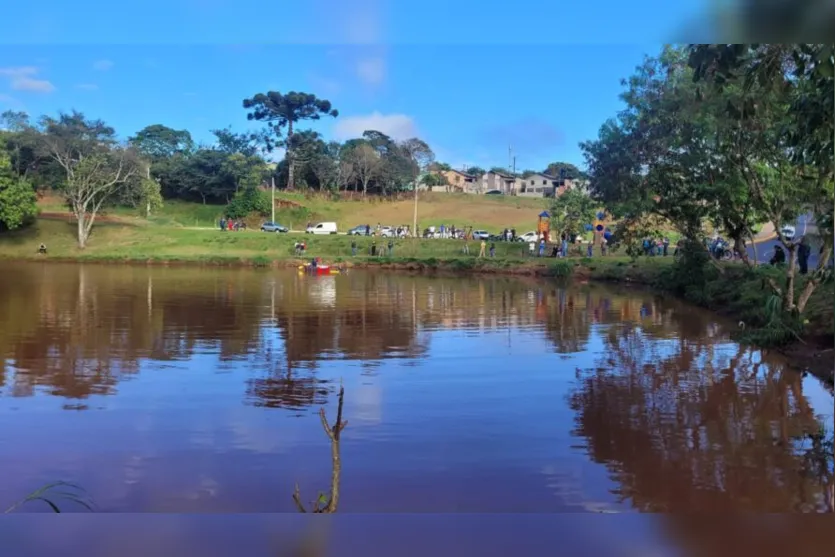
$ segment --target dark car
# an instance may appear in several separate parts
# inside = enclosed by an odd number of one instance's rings
[[[349,235],[365,235],[366,233],[366,225],[360,225],[352,228],[346,233]]]
[[[503,195],[503,192],[499,190],[490,190],[485,193],[485,195]]]
[[[268,232],[286,233],[290,230],[288,228],[277,223],[271,222],[266,222],[261,225],[260,231]]]

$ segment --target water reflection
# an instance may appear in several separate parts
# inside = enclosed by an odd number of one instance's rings
[[[329,473],[329,449],[314,408],[326,405],[332,414],[336,388],[344,380],[346,420],[340,512],[587,512],[733,510],[786,512],[824,510],[832,471],[809,473],[800,439],[817,428],[816,413],[831,412],[832,397],[815,382],[788,371],[782,362],[728,341],[725,328],[708,313],[642,292],[501,278],[436,278],[359,272],[333,277],[310,277],[291,272],[24,264],[0,264],[0,455],[10,480],[0,487],[0,501],[12,500],[43,482],[61,479],[84,484],[103,510],[169,512],[293,512],[292,485],[298,480],[302,494],[315,493]]]
[[[605,465],[618,485],[615,496],[644,512],[673,512],[726,510],[768,512],[831,512],[831,458],[828,471],[813,473],[806,460],[808,434],[817,431],[820,425],[803,391],[801,376],[776,362],[764,363],[760,355],[732,345],[701,342],[680,334],[679,338],[663,343],[647,343],[644,329],[629,322],[610,327],[605,337],[606,354],[591,371],[578,371],[578,386],[570,395],[570,407],[575,411],[576,435],[583,437],[590,458]]]

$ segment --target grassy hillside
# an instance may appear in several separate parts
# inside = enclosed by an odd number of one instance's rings
[[[504,228],[515,228],[521,233],[535,229],[538,214],[549,205],[548,200],[501,196],[481,196],[461,194],[426,193],[421,195],[418,207],[418,220],[421,228],[442,224],[483,228],[495,233]],[[334,200],[326,196],[308,196],[290,193],[279,193],[277,197],[276,221],[295,229],[302,229],[308,221],[336,221],[342,231],[361,224],[375,225],[379,223],[394,226],[412,223],[414,203],[412,199],[390,201],[377,198],[362,200]],[[222,214],[224,206],[175,201],[166,201],[165,206],[150,219],[151,223],[162,226],[214,227]],[[67,212],[59,198],[44,198],[40,203],[43,212]],[[107,214],[128,218],[138,216],[137,210],[130,208],[115,208]]]
[[[85,250],[78,250],[75,239],[75,224],[63,219],[40,219],[32,227],[0,235],[0,258],[67,258],[96,261],[143,261],[148,260],[173,261],[217,262],[238,260],[253,263],[294,259],[294,243],[303,239],[308,243],[308,257],[317,256],[329,259],[351,258],[351,241],[358,242],[358,260],[365,258],[374,239],[361,237],[266,233],[255,230],[237,232],[158,226],[146,223],[105,222],[95,227]],[[432,240],[407,239],[395,241],[395,256],[401,258],[459,258],[464,242],[455,240]],[[526,256],[527,246],[519,243],[502,243],[496,243],[496,259],[531,259]],[[39,243],[44,243],[48,249],[47,257],[36,256]],[[478,255],[478,242],[470,241],[471,259]],[[377,238],[376,245],[381,249],[389,240]],[[540,264],[546,261],[538,260],[531,261]]]

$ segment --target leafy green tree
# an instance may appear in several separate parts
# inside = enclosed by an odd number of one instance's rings
[[[732,45],[691,45],[689,63],[695,72],[694,80],[708,83],[707,94],[729,95],[723,115],[739,132],[742,144],[754,152],[755,156],[740,153],[735,162],[759,210],[774,223],[778,236],[790,255],[785,284],[781,286],[770,280],[771,287],[782,300],[784,310],[802,312],[814,291],[828,275],[826,265],[833,250],[833,212],[835,208],[833,141],[833,105],[835,101],[835,44],[736,44]],[[799,213],[810,209],[815,213],[821,232],[820,237],[823,247],[818,267],[795,300],[795,252],[797,244],[782,236],[782,224],[793,220]],[[737,92],[732,97],[728,91]]]
[[[543,172],[547,174],[558,178],[563,177],[566,179],[575,180],[585,178],[585,174],[574,165],[566,162],[551,162]],[[563,174],[561,177],[561,170]]]
[[[570,236],[583,234],[586,225],[593,222],[598,205],[590,196],[583,192],[573,189],[568,189],[562,194],[554,198],[550,210],[551,217],[550,221],[551,227],[556,233],[555,237],[559,238],[564,234]]]
[[[263,216],[267,216],[271,213],[270,199],[266,193],[260,189],[253,187],[249,187],[238,192],[227,206],[226,213],[230,218],[237,219],[242,219],[254,213]]]
[[[11,162],[11,158],[4,149],[0,149],[0,230],[12,230],[22,227],[32,220],[37,214],[37,198],[32,185],[14,171]]]
[[[216,144],[215,149],[229,154],[241,154],[247,157],[254,157],[260,154],[261,149],[261,145],[264,141],[264,137],[258,134],[253,134],[237,133],[232,131],[230,126],[226,128],[210,130],[216,139]]]
[[[194,151],[195,145],[190,133],[186,130],[176,130],[160,124],[153,124],[142,129],[129,139],[129,143],[145,156],[154,162],[171,158],[178,154],[188,154]]]
[[[272,136],[265,135],[267,149],[271,149],[275,146],[282,146],[286,148],[286,158],[288,162],[288,189],[294,189],[294,166],[293,162],[294,152],[293,137],[297,123],[307,120],[318,120],[323,116],[338,117],[338,111],[332,108],[330,101],[318,98],[313,94],[292,91],[286,94],[270,90],[267,94],[260,93],[243,101],[243,107],[250,111],[247,115],[248,120],[254,120],[266,123]],[[286,140],[280,139],[284,128],[288,129]]]
[[[467,168],[466,167],[465,173],[468,174],[476,176],[481,176],[487,172],[481,167],[477,166],[471,166]]]

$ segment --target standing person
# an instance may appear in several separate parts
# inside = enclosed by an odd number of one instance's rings
[[[670,242],[669,238],[668,237],[664,237],[662,243],[663,241],[663,255],[664,257],[668,256],[668,250]]]
[[[464,241],[463,250],[462,248],[462,253],[466,255],[469,255],[470,253],[468,241],[465,237]]]
[[[372,257],[376,256],[377,254],[377,252],[376,241],[372,241],[372,243],[370,249],[370,253]]]
[[[601,255],[604,256],[606,255],[608,241],[604,238],[602,238],[601,241],[601,247],[600,245],[601,251]]]
[[[366,236],[370,236],[370,225],[366,224],[365,227],[365,234]]]
[[[785,263],[786,259],[786,255],[784,249],[778,245],[775,245],[774,252],[772,257],[769,262],[769,264],[774,265],[781,265]]]
[[[588,244],[587,249],[587,257],[590,258],[593,256],[593,243],[591,240]]]
[[[539,257],[544,257],[545,247],[545,240],[543,237],[540,241],[539,246]]]
[[[566,234],[563,234],[562,239],[562,249],[563,255],[564,257],[568,257],[568,239]]]
[[[490,257],[493,258],[495,257],[495,243],[493,242],[491,242],[489,249]]]
[[[394,244],[393,239],[389,239],[388,244],[388,255],[390,258],[393,254],[393,252]]]
[[[800,268],[800,274],[804,275],[808,273],[808,262],[811,252],[811,248],[805,234],[800,240],[797,250],[798,263]]]
[[[352,239],[351,246],[352,256],[356,256],[357,252],[357,241]]]
[[[221,232],[226,230],[226,219],[223,217],[222,216],[219,222]]]
[[[528,245],[528,250],[529,256],[533,257],[535,254],[535,244],[533,240],[531,240]]]
[[[486,241],[482,239],[480,245],[479,259],[485,257],[486,243]]]

